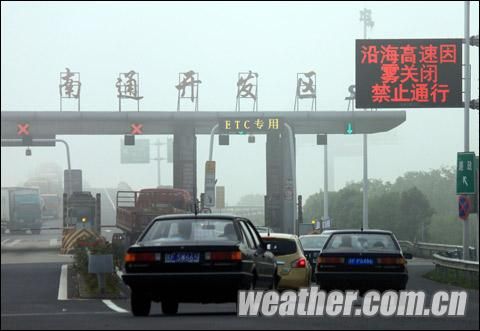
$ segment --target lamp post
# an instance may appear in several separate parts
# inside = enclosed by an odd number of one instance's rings
[[[368,147],[367,134],[363,134],[363,216],[362,229],[368,229],[368,153],[367,149]],[[363,21],[364,25],[364,39],[367,39],[367,27],[373,28],[374,24],[373,20],[371,18],[371,10],[364,8],[360,13],[360,21]]]

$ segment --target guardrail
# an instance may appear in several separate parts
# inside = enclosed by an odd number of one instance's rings
[[[418,242],[413,243],[409,241],[399,241],[400,245],[404,251],[411,253],[415,256],[423,258],[433,259],[433,255],[436,253],[440,253],[449,254],[445,257],[455,258],[460,259],[463,254],[463,247],[458,245],[449,245],[432,243]],[[470,260],[476,260],[476,251],[474,247],[470,247]]]
[[[403,251],[408,252],[417,257],[427,258],[432,260],[435,265],[435,271],[441,280],[449,282],[453,280],[455,284],[461,284],[473,287],[478,286],[479,278],[479,262],[460,259],[463,253],[463,249],[462,246],[452,245],[446,245],[420,242],[414,243],[407,241],[399,241]],[[476,256],[476,252],[474,248],[470,246],[470,256],[471,260],[475,260]]]
[[[453,281],[454,283],[459,285],[478,288],[479,280],[479,262],[456,259],[446,257],[439,254],[433,254],[433,261],[435,265],[435,271],[442,280],[449,282]]]

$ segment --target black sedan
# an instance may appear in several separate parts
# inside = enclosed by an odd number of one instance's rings
[[[395,237],[390,231],[374,230],[341,230],[332,232],[317,260],[316,277],[317,284],[323,289],[328,291],[334,289],[357,289],[363,292],[370,289],[376,289],[381,291],[390,289],[397,290],[404,290],[408,281],[407,263],[405,259],[411,258],[411,254],[403,254]]]
[[[304,251],[304,254],[307,258],[309,262],[312,267],[312,279],[314,279],[315,269],[317,258],[322,250],[325,243],[329,237],[333,230],[327,230],[319,234],[313,234],[303,235],[299,237],[301,243]]]
[[[125,272],[122,279],[131,288],[131,308],[134,316],[148,316],[152,301],[161,302],[163,314],[177,314],[179,302],[210,303],[236,302],[238,290],[259,288],[264,289],[276,288],[276,263],[273,254],[267,251],[265,245],[252,223],[248,219],[232,216],[205,214],[169,215],[155,218],[144,231],[136,243],[129,248],[125,257]]]

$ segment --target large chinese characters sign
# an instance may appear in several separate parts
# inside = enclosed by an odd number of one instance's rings
[[[376,40],[356,40],[356,108],[434,108],[463,107],[462,96],[462,39],[378,39]]]

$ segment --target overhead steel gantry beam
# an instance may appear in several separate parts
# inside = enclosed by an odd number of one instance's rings
[[[58,135],[121,135],[131,133],[132,124],[141,124],[141,132],[146,135],[167,134],[173,134],[177,125],[187,124],[194,127],[196,134],[210,134],[212,127],[222,119],[227,118],[277,117],[288,123],[293,129],[296,134],[344,134],[347,123],[352,123],[353,134],[375,133],[388,131],[398,126],[406,120],[406,111],[384,111],[339,111],[295,112],[291,111],[253,112],[211,112],[207,111],[197,112],[174,112],[154,111],[132,112],[104,112],[93,111],[71,112],[45,111],[1,111],[1,138],[18,138],[19,125],[28,124],[29,133],[34,137],[46,137]]]

